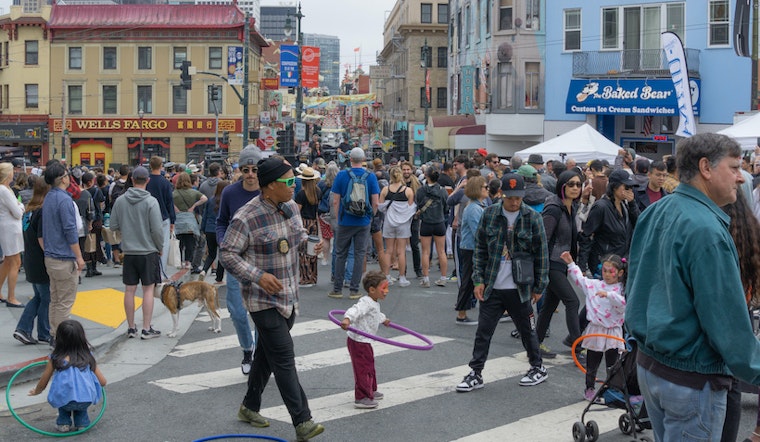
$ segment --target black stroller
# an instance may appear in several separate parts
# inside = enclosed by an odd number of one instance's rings
[[[599,429],[597,423],[593,420],[585,420],[586,414],[591,410],[592,406],[600,406],[620,408],[625,410],[618,420],[618,426],[622,433],[633,436],[633,440],[640,440],[646,442],[651,442],[651,438],[643,437],[637,437],[637,434],[651,427],[643,400],[635,404],[631,402],[631,397],[640,395],[636,371],[637,344],[632,337],[626,337],[626,351],[621,353],[614,365],[608,370],[607,378],[597,391],[592,401],[585,407],[580,420],[574,423],[572,430],[574,442],[581,442],[585,441],[594,442],[599,438]]]

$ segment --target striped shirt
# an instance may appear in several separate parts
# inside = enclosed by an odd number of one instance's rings
[[[298,314],[298,246],[307,240],[308,236],[302,222],[297,205],[292,200],[282,203],[285,213],[289,208],[291,215],[289,219],[271,203],[259,195],[244,205],[236,212],[220,246],[220,258],[226,270],[240,281],[243,300],[247,311],[254,312],[275,308],[288,319],[294,311]],[[273,274],[283,284],[283,289],[278,293],[271,295],[258,286],[258,282],[265,273]]]

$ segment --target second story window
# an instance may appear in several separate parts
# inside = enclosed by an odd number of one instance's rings
[[[576,51],[581,49],[581,13],[580,9],[572,9],[570,10],[566,10],[564,14],[564,51]]]
[[[421,23],[432,23],[433,7],[431,3],[422,3],[421,6],[421,12],[420,19]]]
[[[68,110],[69,114],[77,115],[81,115],[83,111],[82,92],[82,85],[68,85]]]
[[[209,69],[222,69],[223,65],[222,47],[209,47],[209,58],[208,65]]]
[[[445,109],[447,105],[447,88],[446,88],[441,87],[437,88],[437,100],[436,104],[438,109]]]
[[[526,11],[525,28],[526,30],[539,31],[540,29],[540,0],[527,0]]]
[[[437,50],[437,67],[442,68],[446,68],[447,66],[447,47],[438,47]]]
[[[148,85],[137,86],[137,101],[138,111],[143,110],[147,114],[153,113],[152,106],[152,86]]]
[[[39,45],[37,40],[26,40],[25,43],[25,65],[38,65]]]
[[[187,47],[175,47],[173,53],[173,63],[174,69],[181,69],[182,65],[182,62],[187,60]]]
[[[728,0],[711,0],[709,3],[709,46],[720,46],[729,44],[729,4]]]
[[[68,68],[71,70],[82,70],[82,47],[69,47],[68,50],[68,57],[69,55],[68,64]]]
[[[32,108],[36,109],[39,105],[39,88],[37,84],[25,84],[25,108]]]
[[[172,112],[175,114],[187,114],[187,90],[180,85],[176,85],[172,87]]]
[[[497,68],[496,97],[495,109],[502,111],[512,110],[514,105],[513,101],[514,83],[514,78],[512,64],[508,62],[499,62]]]
[[[499,30],[511,30],[513,27],[513,0],[499,0]]]
[[[449,7],[447,3],[440,3],[436,6],[438,6],[438,13],[437,22],[440,24],[447,24],[448,22]]]
[[[117,86],[113,85],[104,85],[102,88],[102,100],[103,114],[116,114],[118,109],[117,104]]]
[[[148,70],[152,69],[152,47],[138,47],[138,69],[143,70]]]
[[[103,47],[103,70],[113,70],[117,69],[117,47]]]

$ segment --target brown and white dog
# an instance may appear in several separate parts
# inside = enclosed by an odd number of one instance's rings
[[[218,311],[218,295],[216,287],[206,282],[200,281],[190,281],[181,284],[179,288],[179,295],[178,295],[176,286],[172,284],[165,284],[161,290],[161,301],[171,313],[173,322],[173,330],[166,335],[169,337],[175,337],[178,330],[178,324],[179,310],[186,301],[197,301],[200,305],[205,306],[208,313],[212,321],[212,325],[208,328],[215,333],[221,333],[221,318]]]

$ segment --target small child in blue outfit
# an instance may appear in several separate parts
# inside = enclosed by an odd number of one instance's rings
[[[77,320],[65,320],[59,324],[55,337],[55,347],[49,358],[44,371],[36,387],[29,391],[30,397],[40,394],[47,386],[52,376],[52,382],[48,397],[48,401],[53,408],[58,408],[59,414],[56,422],[58,431],[64,433],[81,429],[90,425],[90,421],[87,411],[88,407],[97,403],[102,397],[101,386],[105,386],[107,382],[99,368],[90,350],[83,327]]]

